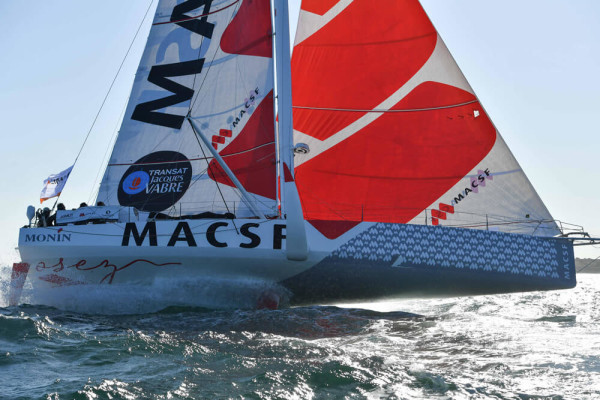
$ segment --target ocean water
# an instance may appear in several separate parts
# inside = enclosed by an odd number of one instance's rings
[[[199,304],[214,304],[230,297],[227,310],[193,306],[164,306],[176,290],[161,289],[140,301],[132,289],[103,295],[91,290],[89,298],[72,292],[56,307],[23,304],[7,308],[5,297],[9,276],[9,267],[0,268],[0,399],[600,399],[600,275],[580,275],[578,288],[567,291],[428,300],[399,300],[365,304],[291,308],[273,311],[234,308],[246,305],[252,285],[241,287],[241,295],[220,288],[198,292]],[[35,296],[26,293],[25,302],[36,303]],[[107,312],[119,305],[117,314]]]

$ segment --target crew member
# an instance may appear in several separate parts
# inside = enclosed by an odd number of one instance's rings
[[[58,211],[62,211],[66,209],[64,204],[63,203],[59,203],[57,206],[57,211],[47,219],[48,226],[56,226],[56,221],[57,213]]]

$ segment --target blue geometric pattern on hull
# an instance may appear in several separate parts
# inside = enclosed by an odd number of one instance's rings
[[[379,223],[332,253],[332,258],[362,260],[401,267],[438,267],[489,271],[547,278],[568,279],[572,275],[569,264],[572,251],[568,241],[522,235],[479,230],[415,225],[387,224]]]
[[[573,248],[570,240],[531,236],[490,231],[433,226],[378,223],[343,245],[311,269],[287,280],[282,283],[294,293],[297,302],[331,299],[346,299],[409,295],[415,293],[425,296],[478,294],[567,288],[576,286]]]

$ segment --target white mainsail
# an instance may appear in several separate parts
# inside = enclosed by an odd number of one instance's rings
[[[309,144],[311,153],[296,156],[296,179],[306,219],[332,221],[366,221],[457,226],[550,236],[560,233],[556,224],[488,116],[420,4],[417,0],[384,0],[376,2],[365,0],[303,0],[292,61],[294,106],[294,141]]]
[[[274,76],[272,53],[270,0],[164,0],[159,3],[144,53],[139,67],[123,122],[99,191],[98,199],[108,205],[133,206],[141,210],[168,213],[172,215],[187,215],[205,212],[233,212],[239,217],[253,215],[236,188],[185,119],[189,115],[232,170],[250,196],[253,205],[266,215],[277,214],[276,190],[277,184],[273,97]]]

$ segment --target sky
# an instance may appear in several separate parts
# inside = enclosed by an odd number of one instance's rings
[[[140,31],[72,173],[61,200],[69,207],[93,200],[122,115],[150,27],[156,0],[104,0],[100,2],[85,0],[0,0],[0,166],[3,178],[0,202],[0,261],[12,262],[18,238],[18,228],[28,223],[25,214],[28,205],[39,206],[39,195],[45,178],[70,166],[75,159],[139,26]],[[600,111],[600,1],[596,0],[421,0],[422,4],[498,129],[556,220],[584,226],[590,234],[600,237],[600,219],[597,209],[600,196],[600,132],[598,126]],[[577,248],[577,257],[600,257],[600,247]],[[291,28],[293,36],[300,0],[290,0]],[[144,20],[144,15],[151,5],[151,11]]]

